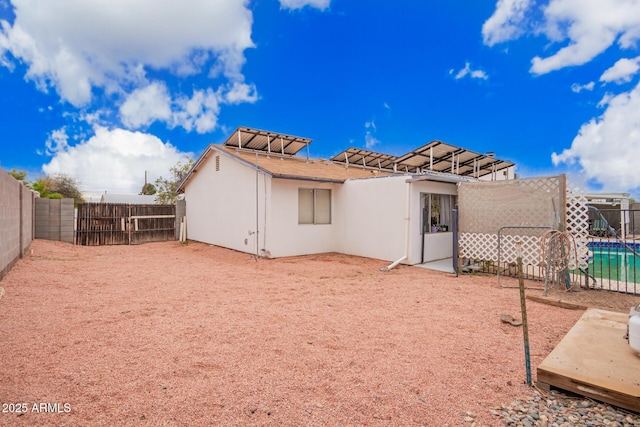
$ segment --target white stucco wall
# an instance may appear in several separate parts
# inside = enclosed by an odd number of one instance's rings
[[[478,179],[484,181],[490,181],[511,180],[516,178],[515,170],[515,166],[511,166],[503,170],[496,172],[495,175],[491,173],[483,176]]]
[[[394,261],[406,254],[407,191],[410,187],[409,250],[407,264],[421,263],[421,193],[456,194],[456,186],[452,184],[425,181],[406,184],[411,175],[352,180],[339,184],[273,178],[262,173],[258,174],[258,196],[256,201],[256,170],[224,154],[213,151],[192,177],[185,190],[187,205],[187,238],[254,254],[257,246],[259,255],[278,257],[330,252],[338,252],[390,261]],[[298,188],[319,188],[332,190],[332,224],[315,225],[298,223]],[[445,247],[447,238],[452,239],[452,233],[441,233],[433,236],[425,236],[425,252],[431,255],[451,252],[451,246]],[[220,171],[215,170],[215,155],[220,155]],[[256,202],[258,208],[256,225]]]
[[[258,196],[256,200],[256,171],[223,154],[213,151],[192,177],[185,189],[187,220],[187,238],[194,240],[217,245],[249,253],[256,253],[256,238],[260,239],[258,246],[259,254],[269,244],[263,240],[269,235],[264,233],[265,215],[268,222],[271,178],[261,173],[258,176]],[[215,170],[215,155],[220,155],[220,171]],[[256,202],[258,203],[258,222],[256,225]],[[267,195],[265,204],[265,190]]]
[[[341,184],[335,184],[298,180],[274,179],[271,194],[271,207],[270,221],[266,231],[268,238],[268,248],[272,257],[292,256],[308,254],[331,252],[336,250],[335,245],[335,239],[336,221],[338,217],[336,210],[336,194],[339,190]],[[309,188],[330,189],[332,197],[331,204],[331,224],[298,224],[298,188]]]
[[[395,176],[365,179],[351,180],[344,183],[337,196],[338,216],[337,224],[339,229],[336,238],[336,250],[343,253],[393,261],[405,255],[406,217],[406,208],[407,176]]]
[[[338,218],[337,222],[336,251],[349,254],[374,258],[390,261],[395,261],[407,253],[406,235],[407,209],[409,209],[409,243],[408,258],[402,263],[409,264],[421,264],[422,248],[421,219],[422,215],[420,199],[421,193],[451,194],[457,195],[456,184],[426,181],[407,183],[412,177],[407,175],[346,181],[337,194]],[[438,259],[450,257],[453,249],[452,232],[425,235],[425,259]],[[410,185],[410,203],[407,207],[407,191]]]

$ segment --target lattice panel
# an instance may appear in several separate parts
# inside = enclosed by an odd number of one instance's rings
[[[524,236],[508,235],[506,236],[501,236],[501,251],[500,249],[501,262],[516,263],[518,255],[516,242],[521,242],[522,258],[523,264],[538,265],[539,263],[540,247],[540,238],[537,236]]]
[[[567,231],[571,233],[575,239],[576,247],[577,259],[572,259],[570,263],[570,268],[575,268],[576,264],[581,268],[588,268],[589,252],[588,244],[589,226],[588,220],[589,218],[587,204],[588,202],[586,197],[577,186],[572,183],[571,180],[567,180],[566,211],[566,223]]]
[[[484,260],[497,260],[497,234],[475,233],[459,233],[459,246],[460,256],[466,258]]]
[[[564,176],[510,180],[487,182],[482,181],[478,182],[460,183],[458,190],[458,197],[460,209],[459,227],[460,233],[480,233],[497,234],[500,228],[506,226],[548,226],[556,229],[564,214],[563,200]],[[526,235],[537,235],[537,232],[520,230],[517,234]]]
[[[576,254],[572,254],[569,264],[569,269],[587,268],[589,258],[588,237],[589,219],[586,196],[569,181],[564,195],[564,176],[553,177],[504,181],[463,183],[459,185],[458,193],[460,210],[459,241],[461,257],[496,262],[498,258],[498,229],[507,226],[548,226],[552,229],[558,229],[558,225],[566,225],[566,230],[572,234],[576,244]],[[531,230],[509,229],[502,232],[500,243],[500,257],[502,263],[512,263],[517,261],[516,241],[522,242],[523,263],[537,266],[541,265],[540,254],[540,238],[546,230],[540,229]]]
[[[540,238],[536,236],[501,235],[500,240],[500,259],[501,263],[513,263],[517,262],[517,247],[516,242],[521,242],[522,258],[523,264],[538,265],[540,253]],[[460,256],[465,258],[498,261],[498,234],[466,233],[459,234]]]

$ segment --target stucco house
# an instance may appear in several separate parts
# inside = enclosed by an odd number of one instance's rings
[[[430,143],[400,157],[351,148],[329,159],[313,159],[308,157],[309,139],[243,127],[235,130],[225,143],[209,145],[177,189],[186,196],[187,238],[265,257],[280,257],[335,252],[413,264],[452,257],[453,241],[450,227],[452,210],[456,202],[456,183],[469,180],[513,178],[513,164],[436,141]],[[307,157],[297,154],[306,147]]]

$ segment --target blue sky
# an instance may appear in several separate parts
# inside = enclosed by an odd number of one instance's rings
[[[65,173],[78,179],[85,194],[139,192],[147,169],[151,182],[186,155],[197,157],[209,143],[221,143],[239,125],[312,138],[311,156],[327,158],[351,146],[397,155],[436,139],[482,153],[493,150],[499,158],[515,162],[522,177],[568,173],[574,183],[589,191],[629,192],[640,197],[640,48],[640,0],[519,0],[359,2],[339,0],[185,0],[181,2],[158,0],[56,0],[0,0],[0,166],[28,170],[32,179],[47,174]]]

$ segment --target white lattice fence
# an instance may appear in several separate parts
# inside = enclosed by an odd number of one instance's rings
[[[459,233],[459,246],[460,256],[465,258],[483,260],[497,260],[497,234],[475,233]]]
[[[503,266],[517,262],[517,242],[521,242],[523,263],[534,267],[543,267],[545,262],[541,258],[540,238],[547,230],[543,229],[520,229],[516,227],[546,227],[550,230],[566,227],[566,231],[571,233],[576,244],[576,252],[571,254],[569,269],[586,268],[589,260],[588,237],[588,216],[587,199],[579,190],[571,184],[565,185],[565,177],[561,175],[556,177],[537,178],[507,181],[463,183],[459,187],[460,224],[459,229],[459,240],[460,256],[467,259],[498,262],[498,231],[503,227],[508,227],[501,232],[500,242],[500,261]],[[575,279],[580,280],[579,274],[575,274]]]
[[[460,210],[459,227],[460,233],[497,234],[499,229],[506,226],[548,226],[556,229],[564,214],[564,176],[534,178],[487,182],[481,181],[458,184],[458,197]],[[538,235],[538,231],[530,230],[519,230],[518,235]]]
[[[500,259],[501,263],[515,263],[517,260],[517,242],[521,242],[522,259],[523,263],[537,266],[540,262],[540,236],[523,236],[510,234],[500,236]],[[498,234],[463,233],[459,235],[460,256],[466,258],[489,261],[498,261]]]
[[[588,241],[589,231],[587,199],[585,195],[569,181],[567,186],[566,209],[566,219],[567,231],[571,233],[576,243],[576,256],[571,261],[570,268],[588,268],[589,254]]]
[[[557,228],[564,214],[564,176],[536,178],[503,181],[464,183],[460,184],[458,193],[460,210],[459,233],[460,256],[474,260],[498,262],[498,233],[502,228],[507,227],[500,232],[500,268],[517,261],[517,249],[516,242],[521,242],[523,263],[533,266],[540,266],[540,237],[546,230],[540,227]]]

